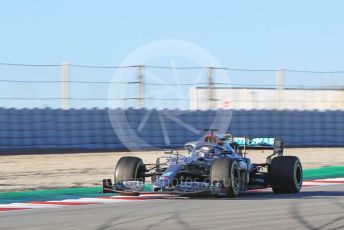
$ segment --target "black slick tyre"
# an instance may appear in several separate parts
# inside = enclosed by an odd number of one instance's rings
[[[274,193],[297,193],[301,190],[303,178],[303,172],[301,163],[298,157],[292,156],[280,156],[272,159],[271,164],[270,179],[271,177],[271,186]]]
[[[115,169],[114,178],[114,182],[115,184],[126,181],[140,181],[144,182],[145,176],[144,177],[145,171],[145,166],[143,163],[142,159],[141,159],[137,157],[127,156],[129,157],[123,157],[118,161],[116,166]]]

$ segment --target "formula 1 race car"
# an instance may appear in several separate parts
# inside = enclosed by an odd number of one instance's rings
[[[120,158],[115,168],[114,181],[113,185],[110,179],[103,179],[103,192],[115,192],[124,195],[138,195],[146,193],[163,193],[186,196],[190,196],[211,195],[219,197],[235,197],[241,192],[254,189],[271,187],[274,193],[296,193],[300,191],[302,184],[303,172],[300,160],[295,156],[283,156],[283,142],[281,138],[258,138],[234,137],[230,134],[217,134],[215,129],[208,129],[211,133],[205,136],[202,141],[191,142],[187,142],[184,147],[187,154],[183,155],[177,150],[166,150],[165,152],[168,156],[158,157],[155,164],[144,164],[142,160],[138,157],[128,156]],[[246,157],[248,149],[272,149],[273,153],[266,158],[266,163],[251,163],[250,159]],[[145,179],[151,177],[152,185],[149,191],[145,190]]]

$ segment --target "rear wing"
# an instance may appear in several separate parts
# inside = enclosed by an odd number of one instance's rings
[[[283,151],[284,145],[282,138],[272,138],[270,137],[266,138],[254,137],[256,138],[242,137],[234,137],[234,142],[239,146],[244,148],[245,149],[273,149],[274,154],[281,155],[283,155]]]

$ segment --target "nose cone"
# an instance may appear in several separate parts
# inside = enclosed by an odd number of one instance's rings
[[[174,182],[173,181],[176,176],[179,172],[181,168],[181,165],[170,165],[166,170],[157,180],[153,185],[154,190],[157,189],[162,189],[166,187],[170,184]]]

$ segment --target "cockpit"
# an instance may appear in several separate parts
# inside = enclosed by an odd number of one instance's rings
[[[222,155],[228,154],[234,157],[238,157],[238,156],[235,150],[236,148],[231,145],[235,144],[234,139],[232,134],[216,134],[212,133],[211,135],[208,135],[203,138],[203,141],[193,142],[189,142],[185,144],[185,148],[188,150],[189,154],[193,156],[200,157],[209,158],[218,157]]]
[[[194,150],[194,154],[197,156],[207,158],[211,158],[219,156],[223,155],[224,149],[221,148],[216,146],[210,145],[201,145]]]
[[[237,156],[235,152],[231,146],[227,143],[225,143],[221,146],[214,144],[210,143],[198,142],[191,142],[193,143],[188,143],[184,146],[188,151],[190,156],[200,157],[207,158],[214,158],[229,154],[235,157]]]

